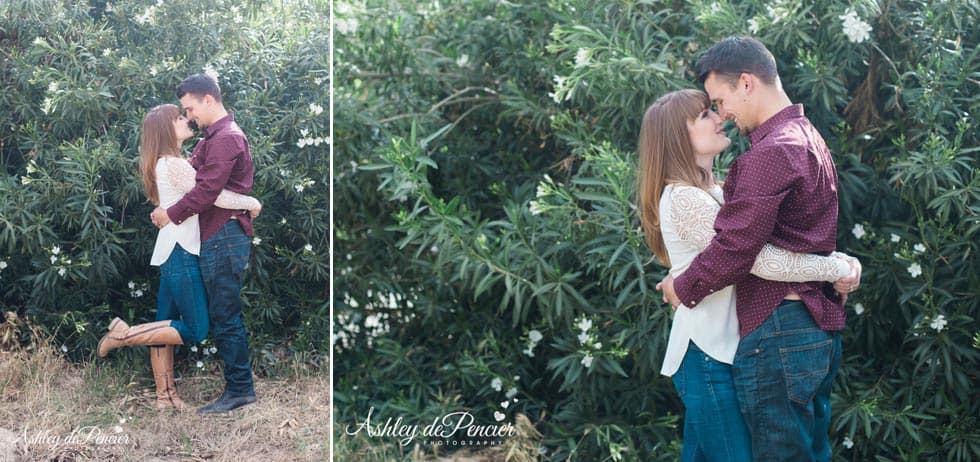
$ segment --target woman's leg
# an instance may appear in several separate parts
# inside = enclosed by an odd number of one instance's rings
[[[751,441],[747,427],[739,409],[730,365],[722,363],[706,355],[692,342],[674,381],[686,409],[685,416],[683,461],[718,461],[747,462],[752,460]]]
[[[173,320],[171,325],[179,332],[184,344],[200,343],[206,338],[209,328],[208,301],[199,265],[198,257],[186,251],[178,243],[168,259],[161,267],[161,283],[158,297],[157,320]]]

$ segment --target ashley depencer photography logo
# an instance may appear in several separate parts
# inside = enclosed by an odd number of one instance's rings
[[[374,438],[395,438],[401,446],[407,446],[415,442],[427,445],[450,446],[492,446],[502,444],[505,438],[516,436],[518,431],[511,422],[502,422],[502,413],[497,413],[494,418],[499,421],[492,423],[480,423],[468,410],[449,413],[426,422],[418,422],[418,420],[401,416],[374,420],[374,407],[370,407],[365,420],[345,425],[345,432],[352,436],[363,432],[368,436]]]
[[[70,433],[58,433],[46,429],[42,430],[38,429],[24,428],[16,442],[26,451],[32,448],[40,448],[55,449],[62,446],[92,446],[115,445],[129,445],[132,441],[129,434],[124,432],[120,426],[105,428],[98,426],[84,426],[73,429]]]

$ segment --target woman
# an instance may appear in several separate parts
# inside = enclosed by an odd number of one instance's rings
[[[161,409],[170,408],[185,409],[187,405],[177,396],[173,373],[173,359],[174,345],[196,343],[205,339],[209,327],[207,298],[198,262],[201,242],[198,217],[196,215],[178,225],[171,222],[159,231],[150,265],[161,267],[161,281],[158,295],[156,322],[130,326],[117,317],[109,323],[109,331],[98,343],[98,356],[104,357],[113,349],[121,346],[150,345],[151,362],[157,393],[156,408]],[[175,203],[195,186],[195,171],[188,161],[181,156],[180,145],[194,134],[176,105],[164,104],[151,109],[144,119],[141,137],[140,169],[145,191],[151,203],[167,207]],[[258,215],[262,205],[254,198],[223,190],[214,203],[219,208],[249,210],[253,217]]]
[[[637,192],[642,224],[648,245],[676,278],[709,243],[715,234],[713,223],[723,201],[720,184],[711,173],[713,161],[731,143],[722,128],[723,120],[711,108],[707,95],[697,90],[679,90],[663,96],[648,108],[642,124],[639,141],[639,168]],[[752,459],[750,437],[739,410],[731,369],[739,339],[734,287],[730,286],[707,297],[694,310],[683,307],[676,309],[661,373],[671,377],[686,409],[682,461],[748,461]],[[767,279],[791,282],[822,281],[833,282],[849,274],[849,256],[837,253],[829,257],[794,253],[767,244],[756,259],[751,274]]]

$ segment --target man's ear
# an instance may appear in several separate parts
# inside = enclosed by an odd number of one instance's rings
[[[754,89],[757,83],[757,79],[754,75],[747,73],[740,73],[737,83],[737,87],[742,90],[746,94],[750,94]]]

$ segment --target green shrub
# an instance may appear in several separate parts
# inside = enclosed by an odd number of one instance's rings
[[[753,33],[775,53],[785,89],[794,101],[802,103],[829,143],[841,179],[838,248],[863,259],[863,287],[849,302],[843,366],[833,395],[835,460],[972,460],[980,456],[978,369],[980,354],[978,255],[980,243],[977,110],[980,103],[979,8],[975,1],[860,2],[783,0],[779,2],[488,2],[373,2],[337,5],[336,111],[336,391],[338,431],[363,419],[372,406],[375,420],[402,417],[424,423],[452,411],[470,410],[480,422],[493,423],[495,412],[528,414],[544,435],[544,458],[552,460],[677,460],[683,410],[669,381],[658,374],[671,314],[653,288],[665,272],[644,245],[633,202],[636,138],[644,108],[665,91],[694,86],[693,64],[699,52],[726,35]],[[716,166],[720,175],[748,142],[732,131],[733,145]]]

